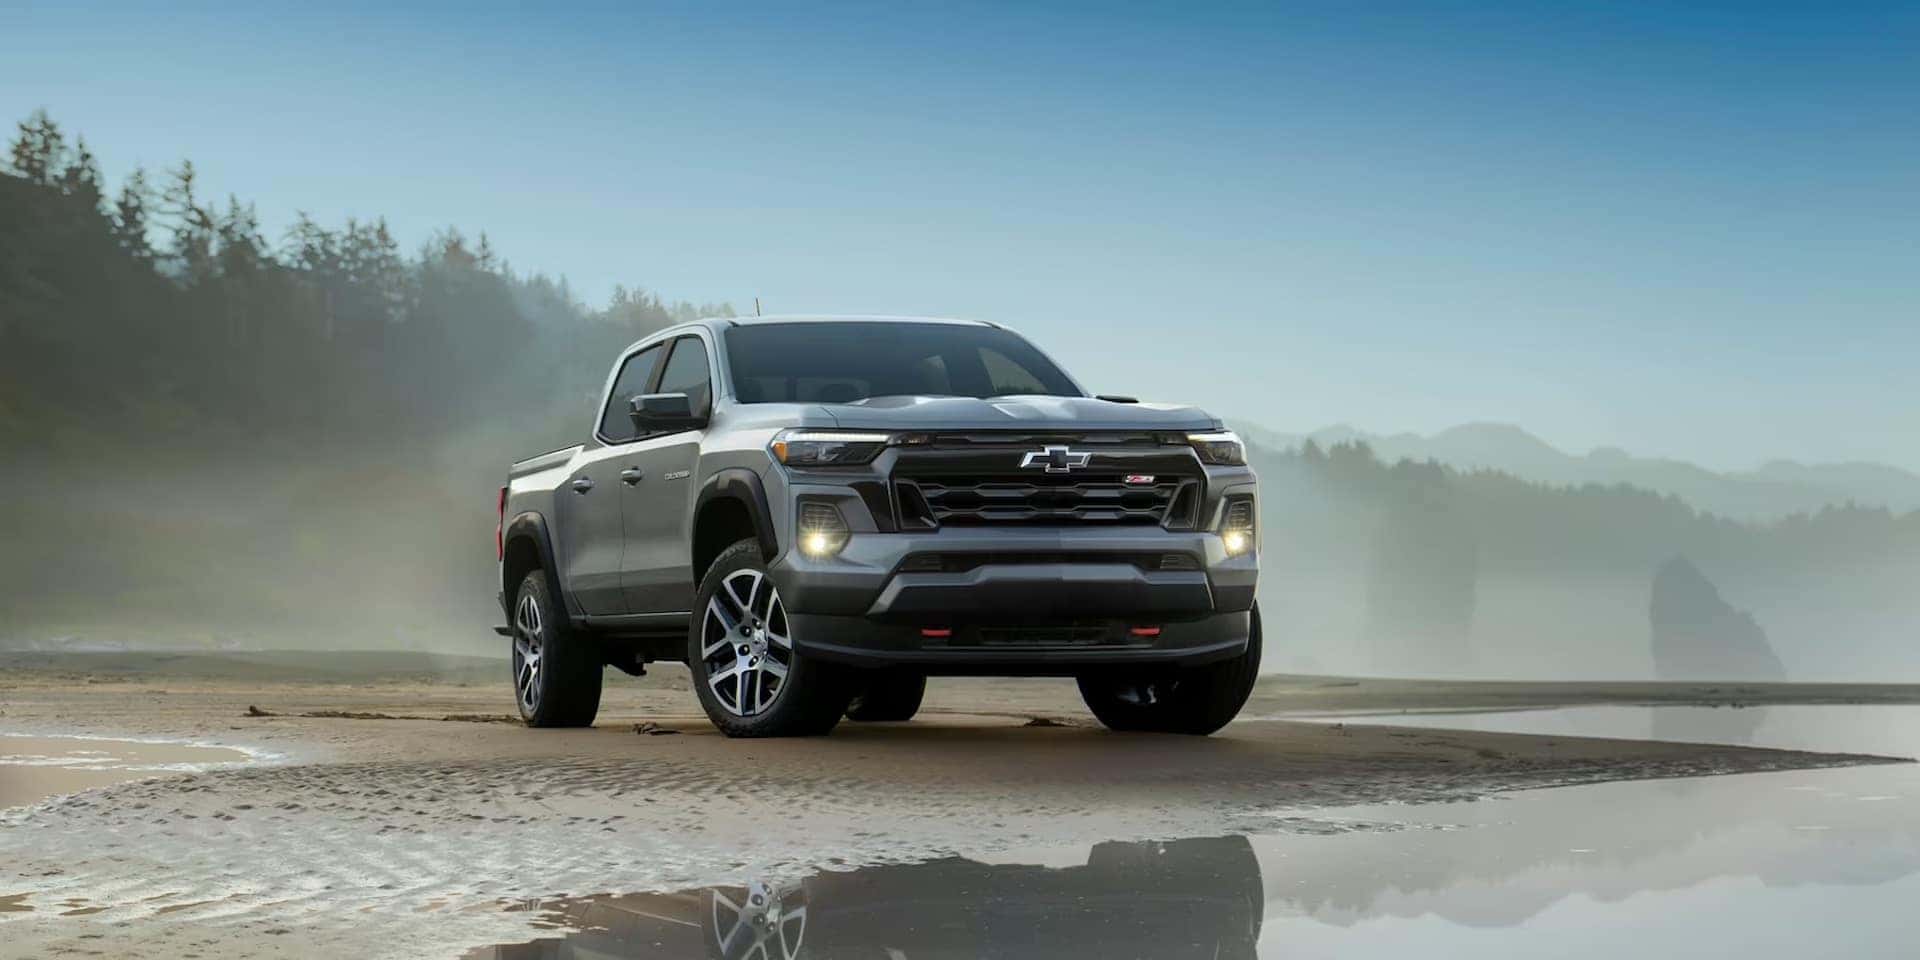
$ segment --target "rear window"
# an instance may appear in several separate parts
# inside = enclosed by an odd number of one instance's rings
[[[906,395],[989,397],[1015,394],[1065,396],[1082,396],[1069,377],[1020,336],[993,327],[919,323],[833,322],[744,325],[726,330],[725,341],[736,398],[741,402],[800,402],[843,403],[874,397]]]

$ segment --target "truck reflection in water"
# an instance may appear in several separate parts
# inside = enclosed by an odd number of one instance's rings
[[[1152,957],[1245,960],[1255,957],[1264,903],[1259,865],[1245,837],[1227,837],[1146,843],[1104,843],[1093,847],[1084,866],[1057,868],[1026,865],[991,865],[958,858],[823,874],[792,884],[755,883],[678,893],[604,896],[527,904],[553,922],[582,932],[528,943],[487,947],[468,955],[475,960],[579,960],[634,957],[721,960],[925,960],[929,958],[1077,958]]]

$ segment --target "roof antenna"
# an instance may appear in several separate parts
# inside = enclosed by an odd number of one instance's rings
[[[760,298],[756,296],[754,299],[755,314],[756,318],[761,316],[761,311]]]

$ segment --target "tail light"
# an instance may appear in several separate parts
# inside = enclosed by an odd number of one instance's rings
[[[498,490],[497,509],[498,518],[496,528],[496,561],[502,561],[504,557],[503,533],[504,527],[504,514],[508,496],[508,488],[503,486]]]

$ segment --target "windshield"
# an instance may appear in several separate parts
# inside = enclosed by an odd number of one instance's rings
[[[1019,335],[993,327],[950,324],[882,322],[802,322],[737,326],[726,330],[725,339],[736,398],[743,403],[782,402],[846,403],[872,397],[903,395],[987,397],[1010,395],[1080,396],[1084,395],[1059,368]]]

